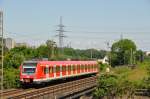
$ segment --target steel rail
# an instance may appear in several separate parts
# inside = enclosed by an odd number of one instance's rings
[[[65,93],[69,92],[67,93],[72,93],[88,87],[89,86],[96,85],[96,81],[94,80],[96,80],[96,76],[92,77],[90,77],[78,80],[68,82],[56,85],[51,86],[38,89],[29,91],[19,95],[14,95],[8,98],[11,99],[21,99],[19,98],[32,99],[38,98],[42,96],[43,96],[43,97],[47,95],[47,96],[51,96],[53,97],[57,95],[61,95],[61,94]]]

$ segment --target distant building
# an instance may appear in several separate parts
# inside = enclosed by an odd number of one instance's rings
[[[4,44],[9,50],[15,47],[15,40],[11,38],[7,38],[4,40]]]
[[[150,51],[147,51],[146,54],[146,56],[150,56]]]
[[[15,47],[19,47],[24,46],[28,47],[29,45],[27,43],[23,42],[24,43],[16,43]]]
[[[98,61],[104,64],[109,64],[109,60],[107,56],[106,56],[102,59],[98,59]]]

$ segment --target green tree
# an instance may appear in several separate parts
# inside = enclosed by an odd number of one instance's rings
[[[36,57],[39,58],[48,58],[48,54],[47,53],[48,49],[46,45],[41,45],[36,49],[35,54],[36,52]]]
[[[139,62],[143,62],[144,58],[144,52],[141,50],[139,50],[137,51],[135,57],[136,55],[136,60],[141,61]]]
[[[116,65],[123,65],[131,63],[132,65],[134,62],[134,55],[136,51],[136,47],[135,43],[131,40],[127,39],[124,39],[120,40],[114,43],[113,44],[111,48],[111,54],[112,52],[111,57],[112,57],[111,60],[112,58],[111,62],[113,66]]]
[[[54,51],[57,47],[56,48],[57,45],[55,44],[57,43],[51,40],[47,40],[46,43],[48,49],[47,52],[48,56],[48,60],[51,60],[54,56]]]
[[[5,54],[4,61],[4,68],[14,68],[18,69],[21,64],[25,59],[24,55],[21,53],[15,53],[9,52],[6,56]]]

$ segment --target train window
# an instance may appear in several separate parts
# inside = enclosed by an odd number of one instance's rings
[[[44,74],[48,74],[49,72],[49,68],[45,67],[44,70]]]
[[[64,66],[62,66],[62,71],[65,72],[66,71],[66,67]]]
[[[93,66],[95,70],[95,63]]]
[[[90,70],[90,64],[88,64],[88,70]]]
[[[37,62],[24,62],[22,66],[23,68],[22,74],[23,73],[27,74],[31,74],[35,73]]]
[[[85,69],[84,68],[84,65],[81,65],[81,70]]]
[[[70,71],[70,67],[71,66],[67,65],[68,69],[68,71]]]
[[[94,64],[92,64],[92,69],[94,69]]]
[[[87,65],[85,65],[85,70],[87,70]]]
[[[53,73],[53,67],[49,67],[49,73]]]
[[[82,67],[83,71],[85,67],[83,64]]]
[[[71,65],[73,66],[73,71],[75,71],[75,65]]]
[[[80,65],[77,65],[77,70],[81,69],[80,68]]]
[[[80,63],[80,69],[82,69],[82,65]]]
[[[81,64],[80,67],[81,71],[83,68],[83,66]]]
[[[35,68],[23,68],[23,73],[30,74],[36,73],[35,72]]]
[[[88,64],[88,70],[90,70],[90,64]]]
[[[71,71],[71,67],[72,66],[68,65],[68,71]]]
[[[58,66],[56,66],[56,72],[60,72],[60,67]]]
[[[75,65],[75,70],[77,70],[77,66],[79,65]]]

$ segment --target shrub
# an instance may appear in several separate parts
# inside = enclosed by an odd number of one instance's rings
[[[5,89],[10,88],[15,88],[20,86],[19,79],[19,70],[11,68],[7,69],[4,69],[4,81],[3,85],[4,83],[4,88],[7,88]]]
[[[119,96],[119,97],[123,97],[121,96],[125,95],[129,98],[130,98],[134,95],[135,89],[135,85],[134,83],[127,80],[128,79],[120,78],[120,76],[112,74],[103,74],[98,78],[98,82],[97,82],[98,84],[96,89],[94,93],[94,95],[97,96],[95,97],[99,99],[100,98],[104,98],[102,97],[107,96],[108,99],[114,99]]]

